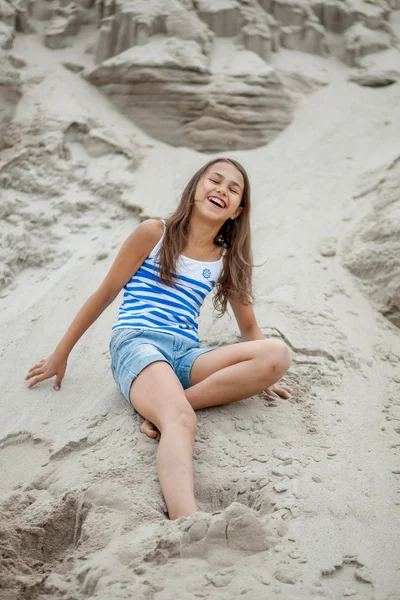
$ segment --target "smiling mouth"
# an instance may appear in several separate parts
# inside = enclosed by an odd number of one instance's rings
[[[206,198],[213,204],[219,208],[226,208],[226,204],[224,200],[211,196],[210,196]]]

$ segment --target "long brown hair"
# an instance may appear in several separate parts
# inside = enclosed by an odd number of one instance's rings
[[[253,300],[252,287],[252,270],[253,264],[251,246],[250,219],[250,185],[248,176],[244,168],[235,160],[228,158],[218,158],[209,162],[196,172],[190,180],[183,191],[179,205],[166,221],[166,229],[164,239],[158,256],[160,263],[160,279],[162,283],[173,286],[176,279],[176,262],[187,244],[190,230],[190,218],[194,204],[196,188],[208,169],[214,164],[220,162],[225,162],[233,164],[243,176],[244,186],[241,202],[242,212],[234,219],[228,219],[221,227],[213,243],[225,247],[222,273],[215,287],[215,294],[213,300],[214,308],[219,312],[220,316],[226,312],[228,300],[238,300],[248,304]]]

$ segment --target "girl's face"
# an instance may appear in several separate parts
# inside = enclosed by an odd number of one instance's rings
[[[242,175],[238,169],[231,163],[221,161],[213,164],[205,173],[203,177],[199,182],[196,189],[195,200],[195,205],[201,209],[202,213],[216,220],[224,222],[229,218],[234,219],[242,212],[241,202],[244,188],[244,180]]]

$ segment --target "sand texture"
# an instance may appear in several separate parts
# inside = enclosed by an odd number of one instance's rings
[[[400,1],[323,0],[133,0],[60,2],[0,0],[0,475],[0,600],[138,600],[253,599],[400,600],[400,99]],[[117,316],[118,300],[97,320],[72,351],[60,393],[48,381],[28,391],[23,380],[30,366],[52,352],[79,308],[100,283],[124,239],[143,218],[168,216],[191,175],[216,152],[236,158],[247,168],[252,185],[252,220],[255,263],[255,312],[264,335],[282,339],[290,346],[294,360],[284,381],[294,389],[293,399],[272,401],[262,395],[237,403],[199,412],[194,457],[196,496],[200,511],[190,518],[168,521],[155,469],[156,442],[138,432],[142,419],[130,408],[113,382],[108,347],[111,327]],[[240,340],[232,314],[216,320],[208,300],[199,323],[204,345],[226,345]]]

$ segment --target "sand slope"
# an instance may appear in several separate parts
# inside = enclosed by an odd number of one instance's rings
[[[24,101],[31,111],[19,109],[21,122],[36,107],[45,147],[67,150],[46,166],[47,182],[58,173],[57,189],[24,190],[21,172],[11,174],[19,184],[2,190],[1,201],[14,203],[10,214],[20,214],[20,219],[8,219],[7,228],[30,225],[30,247],[36,252],[44,230],[50,249],[43,249],[40,263],[17,273],[0,298],[1,380],[0,463],[2,484],[0,589],[3,599],[83,598],[110,599],[270,598],[303,599],[319,596],[333,600],[350,596],[364,600],[396,600],[400,599],[399,538],[400,486],[400,331],[374,308],[355,277],[343,266],[346,248],[366,215],[371,214],[376,196],[358,194],[369,172],[383,173],[400,154],[400,84],[377,90],[347,82],[348,68],[335,62],[283,51],[274,61],[301,63],[324,71],[329,84],[301,100],[292,123],[267,147],[230,154],[246,165],[253,185],[254,251],[258,267],[255,272],[257,318],[266,335],[281,337],[293,348],[293,364],[285,380],[296,389],[292,401],[268,402],[263,396],[199,413],[194,456],[196,492],[201,513],[179,522],[168,522],[155,471],[156,443],[137,432],[141,419],[132,411],[114,385],[109,367],[108,339],[117,311],[117,301],[90,329],[72,353],[61,392],[56,393],[49,382],[28,391],[22,381],[30,364],[50,353],[79,307],[99,284],[123,239],[139,221],[137,206],[148,216],[166,216],[188,178],[206,159],[205,155],[152,141],[115,111],[102,95],[64,69],[50,69],[52,52],[39,48],[34,35],[17,39],[13,50],[27,61]],[[208,302],[200,323],[205,345],[237,342],[238,331],[232,318],[214,319]],[[130,147],[126,155],[87,139],[99,128],[121,148]],[[89,130],[65,136],[64,124],[89,121]],[[58,123],[53,132],[47,127],[51,119],[39,119],[50,104]],[[50,98],[62,98],[63,90],[73,90],[59,109]],[[16,148],[0,155],[5,165]],[[30,147],[24,137],[20,147]],[[53,260],[45,264],[51,249]],[[18,209],[18,199],[27,205]]]

